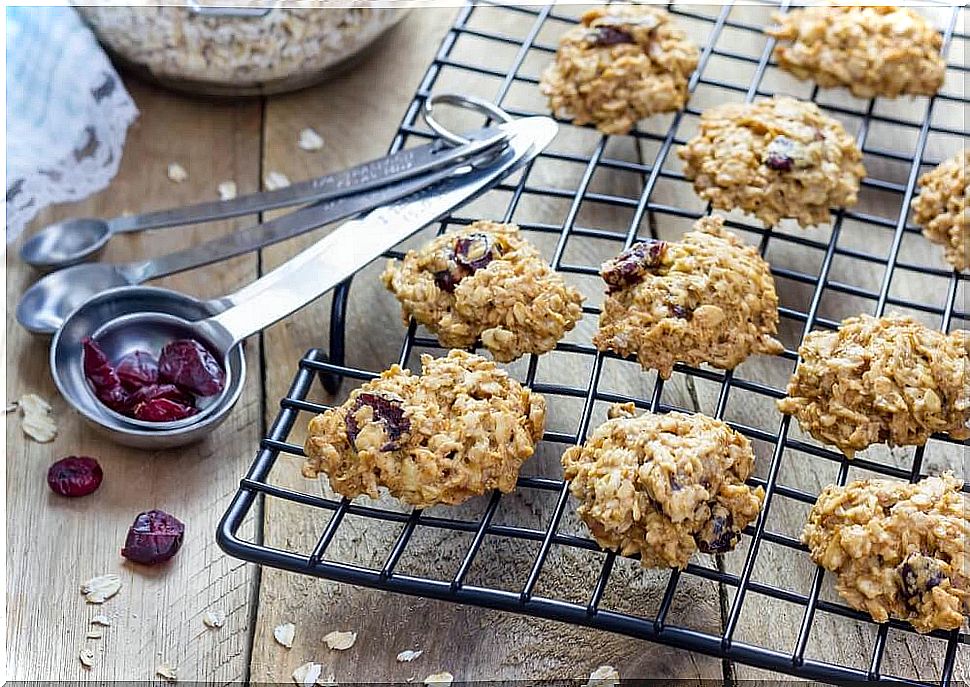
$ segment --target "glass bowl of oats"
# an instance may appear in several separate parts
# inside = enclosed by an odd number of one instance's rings
[[[219,96],[263,95],[299,89],[325,79],[347,67],[405,15],[407,10],[372,0],[357,0],[344,7],[320,8],[320,2],[265,3],[228,7],[194,1],[180,6],[88,6],[76,8],[121,67],[166,86],[190,93]]]

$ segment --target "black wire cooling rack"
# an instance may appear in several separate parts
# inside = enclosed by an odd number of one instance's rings
[[[677,365],[674,375],[715,388],[712,412],[765,448],[759,462],[768,464],[750,483],[766,489],[762,515],[746,532],[733,567],[694,561],[684,571],[669,570],[658,608],[642,614],[605,608],[603,598],[619,560],[586,536],[559,531],[570,497],[560,475],[520,477],[518,491],[546,492],[554,506],[542,528],[495,522],[503,496],[494,492],[478,518],[465,519],[383,506],[367,499],[332,499],[274,484],[268,477],[280,454],[302,457],[302,447],[287,441],[295,424],[329,407],[307,399],[318,380],[332,393],[342,380],[367,380],[380,372],[344,366],[344,329],[350,282],[336,291],[332,308],[330,349],[307,352],[269,432],[220,525],[217,539],[226,552],[249,561],[361,586],[532,615],[605,630],[699,652],[742,664],[828,682],[865,680],[919,685],[952,683],[958,658],[965,660],[970,637],[965,632],[935,632],[922,639],[925,667],[916,677],[884,671],[884,659],[893,634],[913,635],[908,625],[895,621],[876,626],[866,616],[823,594],[823,572],[813,566],[796,535],[771,528],[772,511],[800,505],[806,512],[818,494],[781,479],[786,460],[812,461],[833,471],[833,481],[845,483],[853,469],[910,482],[938,469],[935,451],[963,454],[966,446],[941,435],[902,458],[865,452],[851,461],[799,434],[787,417],[777,416],[775,427],[765,428],[731,420],[730,407],[756,397],[772,401],[783,396],[783,383],[760,382],[740,373]],[[780,295],[789,287],[804,291],[803,305],[781,305],[781,321],[799,331],[782,357],[790,374],[797,359],[797,344],[808,330],[837,327],[836,318],[824,317],[823,306],[833,293],[857,305],[855,312],[883,313],[889,308],[913,313],[947,331],[967,324],[967,275],[943,269],[942,262],[907,258],[906,245],[924,240],[907,218],[919,174],[959,148],[968,132],[937,121],[936,113],[955,108],[965,122],[967,65],[958,61],[969,39],[960,6],[933,6],[949,60],[947,85],[937,97],[909,100],[910,116],[879,100],[863,101],[802,85],[828,114],[853,122],[869,171],[862,190],[888,198],[898,211],[887,216],[861,207],[833,212],[830,234],[766,230],[744,218],[729,217],[729,225],[755,238],[763,255],[775,244],[819,257],[814,275],[770,259]],[[660,184],[684,181],[671,150],[687,138],[679,131],[700,114],[696,99],[704,88],[729,98],[750,100],[774,94],[779,73],[771,58],[773,43],[762,36],[767,8],[785,11],[789,3],[734,6],[669,5],[669,11],[704,34],[700,63],[689,84],[694,96],[688,109],[664,119],[664,130],[639,129],[629,134],[639,154],[635,161],[614,154],[609,137],[590,134],[585,152],[548,150],[520,176],[492,192],[508,199],[503,220],[514,220],[526,231],[556,238],[551,264],[563,273],[596,277],[599,265],[571,262],[568,247],[576,240],[608,242],[613,255],[665,222],[695,219],[706,212],[657,199]],[[556,36],[576,19],[561,6],[524,7],[479,3],[463,7],[419,86],[391,147],[393,151],[432,135],[418,120],[423,101],[449,77],[460,82],[492,80],[495,103],[520,116],[545,112],[514,107],[514,89],[537,89],[538,73],[526,65],[550,61]],[[615,357],[597,352],[588,342],[561,342],[555,355],[576,356],[590,363],[585,385],[537,380],[537,358],[529,359],[523,381],[550,399],[571,399],[580,405],[576,432],[548,431],[543,440],[559,452],[587,437],[596,403],[633,401],[641,408],[660,413],[678,407],[664,396],[665,383],[651,372],[649,392],[641,396],[620,395],[600,387],[601,371]],[[326,523],[310,552],[274,548],[241,538],[239,530],[259,498],[275,498],[327,512]],[[348,516],[392,524],[400,529],[381,566],[363,566],[325,558]],[[471,540],[454,575],[431,576],[402,573],[398,564],[418,532],[462,532]],[[561,547],[597,553],[603,561],[583,601],[537,591],[537,583],[553,549]],[[821,613],[827,620],[868,626],[873,636],[867,664],[850,665],[806,652]],[[469,583],[468,577],[486,538],[505,538],[531,557],[515,589]],[[673,600],[689,578],[710,581],[725,590],[720,630],[692,628],[670,616]],[[745,641],[738,628],[745,606],[754,597],[788,605],[798,632],[779,643]],[[787,551],[814,572],[807,591],[759,580],[755,572],[767,546]],[[628,226],[615,230],[585,226],[580,220],[586,202],[627,211]],[[545,160],[578,167],[577,184],[567,189],[533,181],[533,170]],[[636,192],[624,194],[595,189],[594,179],[603,169],[632,174],[638,181]],[[569,208],[561,221],[519,215],[526,198],[561,201]],[[461,47],[471,40],[511,55],[508,64],[471,62]],[[404,340],[399,362],[407,366],[415,349],[438,349],[435,339],[420,335],[412,322]],[[872,286],[861,286],[839,276],[833,266],[843,263],[881,272]],[[893,287],[899,279],[918,280],[920,297],[902,295]],[[517,31],[497,32],[488,18],[498,14],[510,19]],[[862,230],[872,237],[858,245],[840,241],[842,235]],[[946,139],[946,154],[928,155],[928,141]],[[726,77],[711,76],[717,60],[733,64]],[[875,145],[869,135],[875,131],[890,144]],[[472,218],[453,217],[441,224],[468,223]],[[598,308],[585,307],[586,318],[596,319]]]

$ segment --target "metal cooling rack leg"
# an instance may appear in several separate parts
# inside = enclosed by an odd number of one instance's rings
[[[338,366],[343,366],[345,360],[346,313],[352,277],[338,286],[333,293],[330,321],[330,346],[326,361]],[[333,373],[320,371],[320,378],[321,382],[328,394],[335,395],[339,391],[343,378]]]

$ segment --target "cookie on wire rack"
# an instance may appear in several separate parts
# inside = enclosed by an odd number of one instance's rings
[[[569,448],[561,458],[572,495],[580,501],[577,511],[600,545],[624,555],[639,554],[643,567],[685,567],[695,551],[714,554],[732,550],[740,539],[741,530],[757,518],[765,495],[761,486],[753,489],[744,483],[753,470],[754,458],[748,439],[712,417],[674,412],[662,415],[647,413],[635,417],[633,403],[611,406],[608,420],[597,428],[583,445]]]
[[[935,433],[946,433],[956,440],[970,438],[970,332],[959,329],[947,335],[904,316],[874,317],[863,315],[844,319],[837,331],[814,331],[808,334],[799,350],[801,360],[788,384],[787,397],[777,402],[781,412],[795,416],[802,429],[820,441],[837,446],[847,457],[874,444],[886,443],[890,446],[922,445]]]
[[[876,622],[882,623],[893,617],[908,622],[919,632],[959,629],[970,612],[970,523],[967,516],[970,504],[960,490],[963,482],[949,473],[936,477],[929,477],[914,484],[881,479],[855,481],[844,486],[830,485],[822,491],[810,513],[802,535],[814,562],[838,576],[837,591],[853,608],[869,613]]]
[[[686,104],[688,80],[698,64],[699,54],[697,47],[674,23],[670,14],[656,7],[618,4],[586,11],[579,25],[567,31],[560,40],[555,60],[541,75],[540,89],[549,99],[550,108],[557,117],[571,120],[578,125],[593,124],[606,134],[626,134],[641,119],[654,114],[679,110]]]
[[[399,499],[420,509],[439,504],[456,504],[494,489],[509,493],[515,486],[521,464],[531,456],[544,430],[545,400],[521,385],[492,361],[457,349],[443,357],[421,356],[421,376],[395,365],[353,392],[345,403],[314,417],[309,424],[303,475],[311,479],[325,473],[334,492],[350,498],[365,494],[376,499],[382,486]]]
[[[551,350],[582,316],[582,296],[575,288],[568,286],[540,255],[539,251],[522,237],[517,226],[481,220],[439,236],[420,249],[409,251],[401,262],[390,260],[381,278],[384,284],[400,301],[405,325],[411,316],[435,333],[442,345],[452,348],[468,348],[480,341],[499,362],[508,362],[528,353],[540,354]]]
[[[920,193],[912,202],[914,221],[922,227],[923,234],[932,242],[942,245],[946,260],[957,270],[970,270],[970,188],[967,183],[967,168],[970,163],[970,148],[964,150],[941,163],[932,170],[923,174],[919,179]]]
[[[864,98],[935,94],[943,84],[947,65],[941,55],[942,37],[925,18],[913,10],[902,6],[823,6],[796,9],[773,17],[777,25],[766,28],[765,33],[779,40],[773,54],[779,66],[799,78],[812,80],[823,88],[844,87],[857,97]]]
[[[609,350],[623,356],[635,355],[644,369],[657,369],[663,378],[669,378],[677,361],[693,365],[704,363],[731,370],[753,353],[778,354],[785,349],[774,337],[778,322],[778,301],[769,265],[753,247],[745,246],[736,235],[724,229],[722,217],[703,217],[677,242],[652,241],[638,243],[603,265],[600,272],[609,289],[593,344],[601,350]]]
[[[693,184],[695,192],[718,209],[728,211],[738,209],[754,215],[769,227],[788,217],[804,228],[828,221],[830,207],[850,207],[856,203],[860,183],[865,174],[860,149],[838,121],[824,114],[814,103],[777,96],[753,103],[728,103],[705,110],[700,117],[699,133],[677,151],[685,163],[685,175]]]

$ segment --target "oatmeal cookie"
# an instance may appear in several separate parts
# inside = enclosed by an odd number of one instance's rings
[[[678,110],[686,104],[688,79],[698,64],[699,50],[673,22],[669,13],[655,7],[636,5],[615,5],[587,11],[581,18],[581,24],[567,31],[560,40],[555,60],[542,74],[540,88],[549,98],[550,108],[557,117],[571,119],[578,125],[593,123],[605,134],[624,134],[629,132],[637,121],[653,114]]]
[[[837,331],[814,331],[808,334],[799,350],[801,360],[788,384],[787,397],[777,402],[781,412],[795,416],[802,428],[820,441],[835,445],[848,457],[873,444],[886,443],[891,446],[923,445],[934,432],[947,433],[956,440],[970,437],[970,331],[957,330],[948,335],[929,328],[909,317],[893,316],[878,318],[862,315],[844,320]]]
[[[693,552],[720,553],[732,550],[740,539],[740,530],[756,519],[765,495],[761,487],[753,489],[743,483],[753,470],[754,456],[748,440],[722,422],[708,417],[674,412],[662,415],[647,413],[635,418],[633,403],[611,406],[608,420],[597,428],[583,446],[570,447],[561,458],[572,495],[582,502],[577,511],[600,545],[626,556],[639,553],[643,567],[685,567]]]
[[[943,245],[946,259],[956,270],[967,270],[970,266],[970,201],[970,188],[967,183],[967,168],[970,163],[970,149],[966,149],[921,176],[919,181],[921,192],[913,201],[914,221],[923,228],[923,233],[930,241]]]
[[[768,27],[765,32],[782,42],[775,48],[774,56],[780,66],[800,79],[810,79],[822,87],[846,87],[859,98],[894,97],[902,95],[931,95],[937,92],[944,80],[946,65],[940,53],[943,38],[921,15],[909,8],[898,6],[812,6],[774,16],[777,26]]]
[[[410,315],[435,333],[442,345],[452,348],[468,348],[480,340],[499,362],[508,362],[528,353],[540,354],[551,350],[582,316],[582,297],[577,290],[566,285],[561,276],[553,271],[535,247],[521,237],[517,225],[480,221],[437,237],[421,249],[409,251],[402,262],[390,261],[381,278],[384,284],[400,301],[405,325]]]
[[[891,617],[908,622],[919,632],[958,629],[970,611],[970,522],[967,518],[969,504],[960,491],[963,482],[948,472],[939,477],[929,477],[913,484],[880,479],[856,481],[844,486],[830,485],[823,490],[809,515],[802,537],[814,562],[837,575],[837,590],[851,607],[869,613],[876,622],[883,623]]]
[[[655,241],[638,243],[603,265],[601,274],[609,289],[593,344],[601,350],[611,350],[622,356],[635,355],[644,369],[657,369],[663,378],[669,378],[677,360],[694,366],[705,362],[724,369],[732,369],[753,353],[778,354],[785,349],[774,337],[778,321],[778,301],[768,265],[753,247],[745,246],[737,236],[723,228],[723,218],[705,216],[678,242]]]
[[[437,504],[456,504],[495,488],[507,493],[514,488],[521,464],[531,456],[542,435],[545,417],[545,399],[522,386],[490,360],[456,349],[444,357],[421,356],[422,374],[418,376],[396,365],[353,392],[345,403],[310,420],[303,475],[310,478],[326,473],[334,491],[351,499],[363,493],[377,499],[381,485],[394,496],[420,509]]]
[[[685,162],[685,174],[700,197],[719,209],[729,211],[737,208],[754,215],[771,227],[784,218],[794,218],[803,228],[828,221],[830,208],[855,205],[860,182],[865,174],[861,151],[839,122],[823,114],[815,104],[786,97],[774,97],[754,103],[728,103],[708,109],[701,115],[699,133],[677,152]]]

